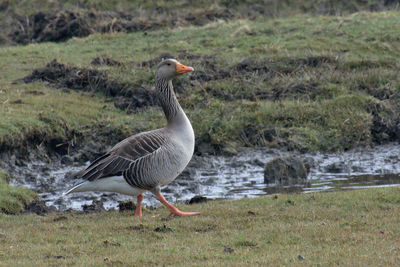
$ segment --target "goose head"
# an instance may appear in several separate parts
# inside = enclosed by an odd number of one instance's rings
[[[191,67],[186,66],[174,59],[165,59],[157,66],[156,75],[156,77],[165,79],[170,80],[179,75],[195,70]]]

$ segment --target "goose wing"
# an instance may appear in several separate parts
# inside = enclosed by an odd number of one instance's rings
[[[138,179],[133,172],[139,167],[141,162],[146,161],[160,150],[166,142],[165,137],[161,134],[160,130],[153,131],[137,134],[122,141],[116,145],[107,153],[97,159],[93,162],[84,170],[79,173],[79,177],[89,181],[92,181],[113,176],[118,176],[123,175],[129,184],[145,189],[150,189],[154,187],[153,182],[147,184],[141,181],[134,181]]]

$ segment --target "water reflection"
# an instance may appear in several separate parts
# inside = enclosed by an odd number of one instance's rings
[[[309,182],[305,183],[307,184],[301,184],[285,186],[278,186],[280,185],[274,186],[268,185],[263,191],[267,194],[272,194],[291,193],[300,193],[304,192],[306,188],[311,187],[311,183]]]
[[[364,174],[360,175],[336,176],[321,177],[313,180],[311,188],[305,188],[305,192],[316,191],[327,191],[353,189],[371,187],[394,186],[400,184],[400,174]]]

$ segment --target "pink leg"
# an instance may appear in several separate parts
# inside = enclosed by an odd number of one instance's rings
[[[199,212],[183,212],[179,210],[174,206],[168,203],[161,193],[157,193],[159,194],[156,194],[156,198],[164,205],[170,210],[170,212],[169,216],[188,216],[197,215],[201,213]]]
[[[138,196],[137,194],[137,202],[136,206],[135,217],[142,217],[142,206],[143,194],[139,194]]]

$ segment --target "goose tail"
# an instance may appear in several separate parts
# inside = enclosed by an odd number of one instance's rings
[[[64,195],[64,196],[69,194],[71,193],[78,192],[82,192],[87,190],[81,190],[84,188],[82,188],[85,184],[89,182],[89,181],[82,179],[80,179],[74,186],[62,194]]]

